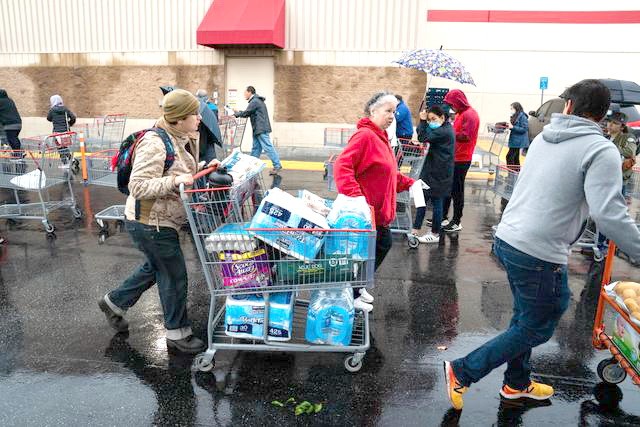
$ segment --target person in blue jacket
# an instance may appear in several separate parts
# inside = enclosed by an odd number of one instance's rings
[[[522,105],[518,102],[511,103],[511,112],[510,121],[508,125],[510,132],[508,143],[509,150],[506,157],[506,161],[508,165],[520,166],[520,150],[528,148],[529,144],[528,127],[528,116],[524,111]]]
[[[395,96],[399,102],[396,108],[395,118],[396,122],[396,136],[399,140],[402,139],[411,140],[413,136],[413,125],[412,120],[411,113],[408,107],[404,102],[402,96],[398,95]]]

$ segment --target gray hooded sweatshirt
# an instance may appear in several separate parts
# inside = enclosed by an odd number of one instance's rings
[[[640,232],[630,216],[622,192],[622,174],[620,153],[612,142],[606,139],[597,123],[581,117],[556,113],[552,115],[551,121],[533,141],[527,155],[526,162],[520,173],[513,193],[497,229],[496,236],[517,249],[538,259],[557,264],[567,264],[570,247],[581,236],[588,215],[594,220],[602,233],[611,239],[627,254],[634,259],[640,260]]]

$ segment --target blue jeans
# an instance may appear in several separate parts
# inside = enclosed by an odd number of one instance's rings
[[[164,325],[168,331],[167,338],[172,339],[180,339],[190,335],[190,323],[187,316],[186,304],[187,300],[187,272],[183,254],[180,245],[177,231],[169,227],[160,227],[159,231],[155,226],[146,225],[136,221],[126,221],[126,228],[136,248],[140,250],[146,257],[145,262],[128,278],[124,281],[120,287],[112,291],[107,295],[110,302],[125,311],[134,305],[146,290],[157,284],[164,315]]]
[[[443,205],[444,201],[443,198],[433,197],[429,196],[428,191],[423,190],[425,197],[425,201],[430,199],[433,207],[433,212],[432,225],[431,229],[434,234],[439,234],[441,229],[441,223],[443,219]],[[426,211],[426,207],[417,208],[413,226],[414,229],[419,230],[422,226],[424,219]]]
[[[251,153],[253,157],[259,158],[263,151],[265,152],[272,162],[274,168],[282,168],[278,154],[275,149],[270,139],[269,133],[265,132],[264,133],[253,135],[253,145]]]
[[[521,391],[530,385],[530,358],[532,348],[548,341],[552,336],[560,318],[568,306],[570,295],[567,280],[567,265],[555,264],[538,259],[519,251],[496,237],[494,245],[494,252],[506,270],[514,300],[513,315],[509,329],[462,358],[452,362],[454,372],[460,384],[467,386],[478,381],[502,364],[507,363],[507,368],[504,374],[504,384]]]

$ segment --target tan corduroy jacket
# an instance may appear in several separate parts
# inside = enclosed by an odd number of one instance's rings
[[[158,227],[169,227],[179,230],[186,218],[186,213],[179,194],[179,189],[175,184],[175,177],[184,174],[196,174],[198,164],[198,143],[186,137],[177,137],[168,132],[175,149],[175,161],[167,171],[163,173],[166,156],[165,144],[157,133],[151,131],[146,133],[137,145],[129,185],[129,195],[126,202],[125,215],[127,219]],[[195,153],[195,157],[190,154],[186,148],[189,144],[191,152]]]

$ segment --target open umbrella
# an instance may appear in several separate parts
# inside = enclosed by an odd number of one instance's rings
[[[440,49],[417,49],[404,52],[402,56],[393,62],[405,67],[420,70],[427,74],[427,82],[423,99],[423,103],[427,95],[429,83],[429,76],[443,78],[465,84],[476,85],[471,75],[465,68],[463,64],[459,61],[443,51],[441,45]],[[420,109],[423,108],[421,103]]]
[[[611,103],[621,104],[622,106],[629,105],[640,105],[640,85],[631,81],[612,79],[599,79],[603,84],[609,88],[611,95]]]

